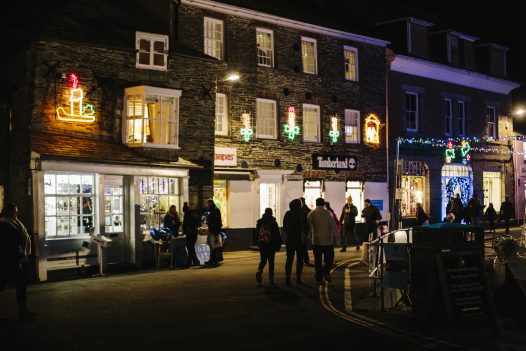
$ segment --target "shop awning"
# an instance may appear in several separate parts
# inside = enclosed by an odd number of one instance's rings
[[[98,163],[115,164],[159,166],[168,167],[194,169],[202,167],[192,162],[185,160],[180,157],[176,161],[164,160],[147,157],[141,154],[134,149],[122,144],[112,143],[108,141],[99,139],[59,134],[49,133],[33,132],[31,136],[31,151],[37,153],[42,160],[54,160]]]
[[[217,167],[214,171],[214,179],[227,180],[245,180],[250,181],[254,180],[255,175],[254,171],[247,169],[217,169]]]

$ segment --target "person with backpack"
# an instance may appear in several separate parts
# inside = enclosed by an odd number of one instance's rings
[[[266,208],[263,215],[256,223],[256,230],[258,234],[258,245],[260,253],[260,261],[256,275],[256,279],[258,287],[262,286],[262,273],[268,261],[269,267],[269,284],[273,287],[275,286],[274,279],[274,265],[275,253],[280,250],[282,242],[280,230],[271,208]]]
[[[283,227],[286,237],[286,261],[285,265],[286,281],[287,286],[291,286],[291,275],[294,258],[296,255],[296,284],[303,285],[302,279],[301,279],[303,267],[303,254],[305,250],[305,246],[307,241],[308,228],[307,215],[302,210],[302,204],[300,199],[294,199],[289,204],[289,209],[285,214],[283,220]]]

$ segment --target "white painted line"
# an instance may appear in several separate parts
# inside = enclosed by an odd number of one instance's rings
[[[350,273],[350,269],[348,266],[346,269],[345,267],[344,286],[344,301],[345,311],[349,313],[350,312],[352,312],[352,305],[351,286]]]

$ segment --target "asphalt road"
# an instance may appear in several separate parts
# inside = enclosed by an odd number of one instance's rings
[[[29,290],[29,306],[40,314],[31,321],[17,321],[15,298],[13,288],[0,293],[0,307],[9,320],[1,329],[3,336],[2,350],[156,350],[160,349],[197,350],[318,350],[386,347],[390,350],[437,350],[466,349],[493,350],[496,338],[488,331],[476,331],[475,338],[466,333],[461,337],[456,333],[440,328],[431,328],[414,321],[406,311],[377,312],[358,308],[370,299],[371,288],[365,264],[359,262],[359,254],[355,252],[337,253],[332,284],[320,286],[315,284],[313,267],[306,267],[303,275],[306,286],[286,287],[284,283],[284,252],[278,253],[276,264],[276,280],[278,287],[269,287],[265,269],[263,287],[256,287],[255,274],[259,256],[257,252],[245,251],[225,254],[225,260],[218,268],[194,267],[187,269],[164,269],[32,285]]]

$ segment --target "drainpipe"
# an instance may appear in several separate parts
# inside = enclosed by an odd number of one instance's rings
[[[170,25],[169,34],[173,41],[177,41],[178,37],[178,33],[177,26],[179,22],[179,7],[181,3],[181,0],[174,0],[170,2]]]
[[[394,52],[390,48],[385,48],[386,71],[385,74],[385,110],[386,132],[386,175],[387,177],[388,195],[391,182],[390,175],[390,166],[391,164],[389,154],[389,112],[389,75],[391,63],[395,58]],[[388,225],[389,229],[394,221],[395,216],[393,212],[395,203],[395,196],[393,193],[393,200],[392,205],[390,209],[390,213]],[[392,192],[396,192],[395,188]],[[395,187],[396,188],[396,183],[394,183]]]

